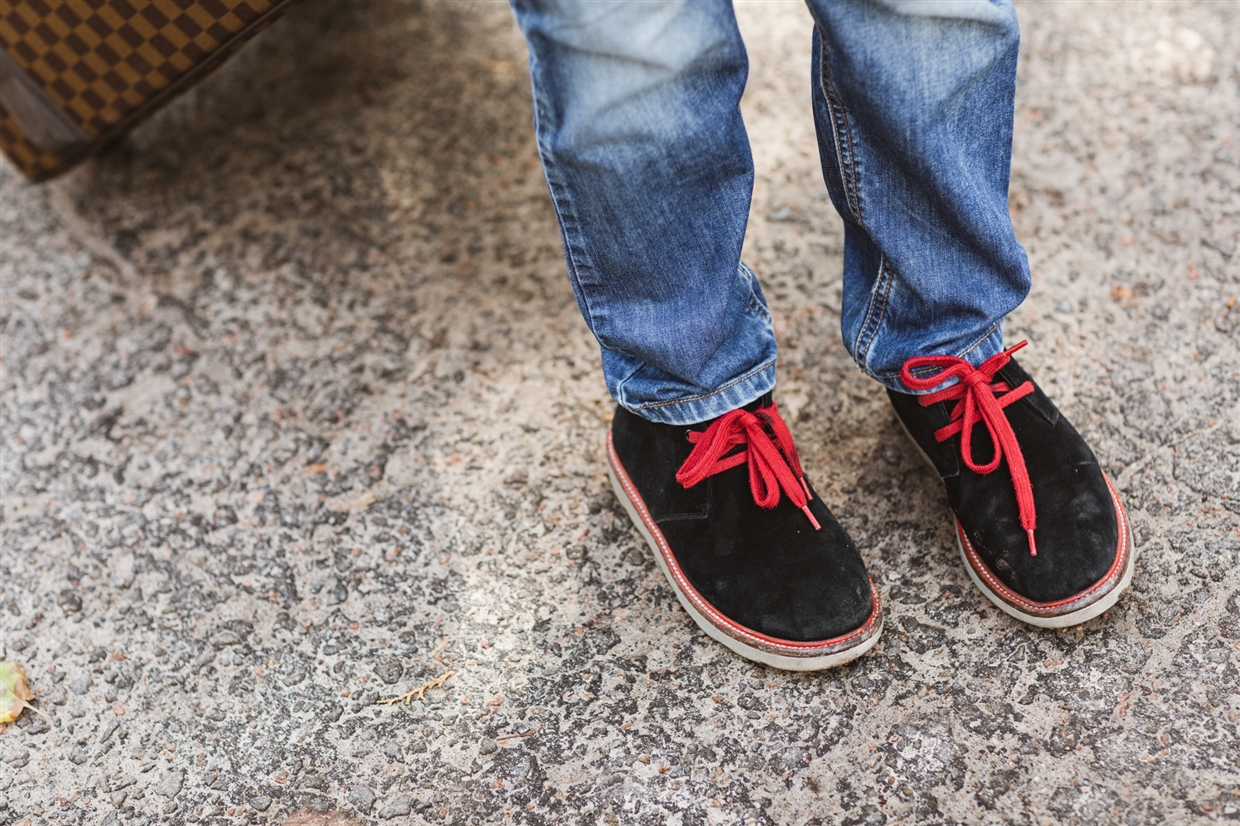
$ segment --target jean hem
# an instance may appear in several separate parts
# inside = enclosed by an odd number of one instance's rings
[[[749,373],[712,392],[686,399],[655,402],[642,405],[621,404],[627,410],[650,421],[679,426],[699,424],[711,420],[754,401],[774,389],[776,376],[776,362],[772,360]]]
[[[987,334],[959,352],[933,355],[948,355],[963,359],[975,367],[979,366],[986,360],[1003,351],[1003,338],[1001,322],[997,322]],[[913,391],[904,385],[899,373],[891,374],[870,374],[869,375],[894,392],[910,395],[924,395],[938,391],[957,383],[959,379],[951,378],[925,391]]]

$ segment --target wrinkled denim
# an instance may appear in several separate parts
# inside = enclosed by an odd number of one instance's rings
[[[749,65],[729,0],[511,0],[529,47],[537,141],[563,240],[570,278],[581,312],[600,345],[607,389],[622,406],[647,419],[677,425],[703,422],[756,399],[774,387],[777,349],[770,316],[757,277],[739,260],[753,187],[753,162],[739,107]],[[1010,0],[808,0],[813,19],[812,103],[826,185],[845,226],[842,329],[845,346],[861,368],[891,389],[909,393],[897,376],[904,361],[918,355],[951,354],[977,365],[1002,349],[1001,321],[1026,296],[1031,282],[1025,252],[1015,237],[1007,210],[1018,30]]]

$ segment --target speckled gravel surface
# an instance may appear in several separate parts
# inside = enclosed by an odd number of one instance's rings
[[[869,657],[824,675],[787,675],[739,660],[695,630],[607,487],[602,442],[610,412],[592,344],[570,293],[532,138],[523,45],[503,4],[311,2],[274,26],[208,82],[150,121],[117,150],[42,188],[0,168],[0,492],[0,658],[23,662],[53,724],[29,714],[0,735],[0,824],[671,823],[1181,823],[1240,819],[1240,4],[1118,2],[1026,3],[1011,207],[1035,269],[1034,293],[1009,321],[1009,340],[1030,339],[1024,362],[1092,442],[1130,507],[1138,554],[1135,586],[1108,615],[1065,633],[1029,629],[1002,615],[972,587],[957,557],[940,485],[901,435],[880,389],[851,366],[838,340],[841,230],[821,184],[808,109],[808,16],[798,3],[740,4],[754,69],[745,104],[759,170],[746,257],[766,282],[782,345],[779,394],[817,485],[857,540],[888,605],[886,634]],[[379,705],[430,682],[422,700]]]

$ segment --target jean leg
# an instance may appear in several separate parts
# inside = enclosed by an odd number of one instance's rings
[[[544,0],[512,0],[513,9],[528,43],[538,145],[561,231],[570,276],[581,312],[601,346],[607,389],[624,407],[648,419],[673,424],[700,423],[756,399],[773,387],[776,347],[769,314],[757,280],[739,260],[753,186],[752,156],[738,106],[749,66],[729,0],[658,0],[653,2]]]
[[[903,361],[917,355],[952,354],[977,364],[1002,349],[1001,320],[1027,296],[1030,285],[1028,260],[1014,233],[1007,207],[1019,31],[1011,0],[808,0],[815,21],[812,96],[824,175],[831,197],[845,224],[845,260],[842,323],[845,344],[860,367],[892,389],[909,393],[897,377]]]

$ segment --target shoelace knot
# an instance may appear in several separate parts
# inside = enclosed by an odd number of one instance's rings
[[[993,378],[1011,360],[1012,354],[1027,345],[1027,340],[1021,342],[991,357],[975,368],[963,359],[952,356],[928,356],[909,359],[901,369],[901,380],[912,390],[928,390],[953,377],[959,380],[957,384],[919,397],[920,404],[925,407],[941,401],[957,401],[949,416],[949,424],[935,432],[936,441],[943,442],[957,433],[961,434],[961,455],[968,469],[983,475],[994,472],[1006,455],[1017,501],[1020,523],[1027,535],[1031,555],[1037,556],[1035,539],[1036,517],[1032,486],[1019,444],[1004,409],[1035,390],[1032,381],[1026,381],[1015,388]],[[973,460],[972,437],[974,425],[980,421],[985,424],[994,448],[993,458],[983,465]],[[913,370],[939,368],[932,375],[920,377],[913,375]]]
[[[780,416],[777,406],[773,405],[751,412],[741,409],[729,412],[712,422],[705,431],[689,431],[688,438],[695,446],[675,476],[677,480],[687,490],[714,474],[748,463],[750,487],[755,503],[766,510],[778,506],[782,493],[805,514],[816,531],[822,528],[807,505],[812,496],[804,475],[790,431]],[[746,449],[733,453],[733,449],[743,445]]]

